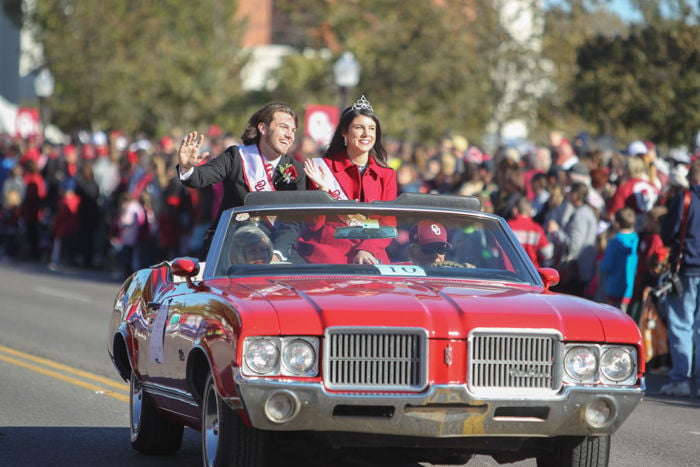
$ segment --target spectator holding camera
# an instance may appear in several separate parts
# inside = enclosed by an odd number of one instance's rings
[[[694,375],[696,385],[695,394],[700,397],[700,299],[698,295],[700,291],[700,161],[695,161],[690,167],[688,174],[689,188],[678,194],[671,199],[668,206],[668,213],[662,227],[661,235],[665,244],[670,245],[672,253],[670,265],[679,265],[678,271],[682,290],[668,295],[668,334],[672,366],[669,376],[672,380],[661,388],[661,394],[688,398],[691,394],[691,379]],[[691,367],[695,355],[694,369]]]
[[[650,266],[652,258],[659,258],[659,251],[663,249],[667,264],[668,262],[668,249],[664,247],[663,241],[660,235],[661,221],[666,215],[668,210],[666,206],[661,205],[653,207],[646,215],[644,227],[640,234],[638,253],[639,259],[638,259],[632,303],[634,308],[643,302],[642,294],[646,288],[655,285],[661,272],[652,270]]]

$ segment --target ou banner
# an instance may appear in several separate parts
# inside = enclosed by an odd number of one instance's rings
[[[32,137],[37,136],[41,134],[41,130],[39,118],[39,113],[38,109],[30,108],[19,108],[17,111],[15,128],[16,132],[16,136],[26,139]]]
[[[339,121],[339,109],[333,106],[311,105],[306,107],[305,124],[305,130],[304,134],[322,147],[329,143],[336,126]]]

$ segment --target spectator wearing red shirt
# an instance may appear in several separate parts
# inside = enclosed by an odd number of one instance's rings
[[[63,183],[61,187],[62,193],[58,202],[57,212],[53,220],[53,228],[54,240],[49,268],[54,269],[61,263],[63,259],[70,259],[74,258],[76,236],[79,230],[80,222],[78,211],[80,203],[80,198],[75,192],[75,188],[76,184],[74,179],[70,178]]]
[[[608,218],[613,219],[616,212],[624,207],[629,207],[634,210],[638,221],[636,228],[639,232],[643,225],[645,216],[657,202],[659,195],[659,190],[645,178],[645,173],[644,162],[637,156],[628,157],[625,167],[624,179],[613,196],[609,201],[607,207]]]
[[[532,216],[532,204],[526,196],[521,196],[514,204],[511,209],[511,217],[507,221],[535,266],[536,267],[547,267],[551,265],[554,252],[554,248],[548,239],[546,234],[542,226],[533,220]]]
[[[26,141],[27,146],[23,153],[19,163],[25,165],[29,161],[33,161],[39,165],[39,161],[41,157],[41,151],[39,147],[37,139],[33,137],[29,137]]]

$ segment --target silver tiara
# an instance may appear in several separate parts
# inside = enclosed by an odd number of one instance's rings
[[[350,109],[351,111],[358,110],[366,110],[372,113],[374,113],[371,105],[364,95],[362,95],[360,99],[355,102]]]

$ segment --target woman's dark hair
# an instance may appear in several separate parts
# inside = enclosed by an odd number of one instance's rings
[[[241,137],[243,144],[248,145],[257,144],[259,141],[261,136],[258,130],[258,124],[261,123],[270,124],[276,112],[283,112],[291,115],[294,119],[296,127],[298,124],[298,117],[295,111],[290,106],[285,103],[279,102],[270,102],[262,107],[251,116]]]
[[[333,155],[345,151],[345,144],[342,133],[348,131],[350,125],[355,117],[362,115],[371,118],[375,122],[376,128],[376,138],[373,146],[369,153],[379,165],[387,167],[387,154],[385,149],[382,144],[381,137],[381,125],[376,115],[368,109],[355,109],[348,107],[343,112],[339,123],[336,128],[330,143],[323,156]]]

